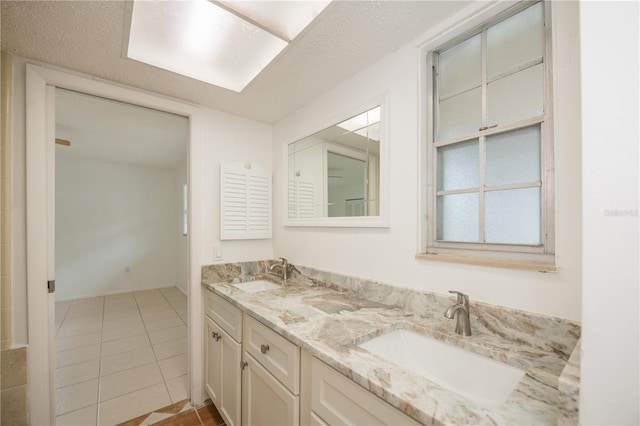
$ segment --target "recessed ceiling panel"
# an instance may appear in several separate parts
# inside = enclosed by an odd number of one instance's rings
[[[228,11],[205,0],[171,1],[152,1],[134,1],[133,5],[127,57],[231,90],[239,92],[287,46],[287,42],[250,23]]]

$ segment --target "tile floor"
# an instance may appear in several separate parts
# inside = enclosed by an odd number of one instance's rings
[[[181,401],[119,424],[118,426],[147,426],[151,425],[162,426],[225,426],[224,420],[209,399],[204,406],[195,408],[186,400]]]
[[[56,303],[55,374],[56,398],[56,424],[61,425],[114,425],[171,404],[188,398],[187,353],[187,298],[181,291],[174,287],[76,300]]]

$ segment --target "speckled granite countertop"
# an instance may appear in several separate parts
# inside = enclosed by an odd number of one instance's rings
[[[558,379],[567,363],[566,359],[555,350],[546,350],[535,345],[508,340],[490,333],[474,332],[474,336],[464,337],[454,334],[455,323],[442,317],[442,313],[432,317],[419,316],[407,310],[355,297],[348,292],[320,285],[290,282],[285,287],[257,293],[247,293],[227,283],[203,283],[203,287],[219,295],[362,386],[420,422],[427,424],[556,424],[558,420]],[[357,346],[358,344],[398,328],[410,329],[525,370],[526,374],[504,404],[496,408],[484,408],[470,400],[416,375]]]

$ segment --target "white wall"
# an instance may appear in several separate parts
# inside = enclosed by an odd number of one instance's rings
[[[175,236],[178,220],[176,208],[180,201],[175,192],[175,173],[171,170],[61,156],[56,155],[56,235],[55,242],[56,300],[64,300],[177,285],[178,247]]]
[[[639,6],[637,2],[583,2],[581,6],[580,15],[583,103],[583,259],[583,302],[580,424],[640,425],[639,342],[639,229],[638,223],[639,193],[639,136],[638,125],[640,113],[638,105],[639,75]]]
[[[190,176],[190,179],[196,179],[201,182],[202,192],[191,194],[192,200],[197,197],[201,207],[192,213],[201,217],[203,232],[191,236],[202,253],[196,261],[202,264],[213,263],[213,245],[222,245],[224,261],[254,260],[274,257],[271,240],[255,240],[219,242],[219,166],[222,161],[230,161],[240,159],[259,163],[268,168],[272,168],[271,155],[271,126],[203,107],[200,111],[201,124],[196,136],[201,140],[199,160],[203,171],[199,176]],[[14,85],[12,160],[13,221],[12,232],[13,245],[12,250],[13,294],[12,309],[14,345],[27,344],[26,247],[25,124],[25,63],[32,62],[19,57],[14,57]],[[45,64],[37,63],[41,65],[84,77],[88,76]]]
[[[274,257],[272,239],[220,241],[220,164],[240,160],[257,163],[268,169],[272,169],[271,126],[215,110],[203,108],[203,114],[206,118],[202,129],[204,142],[203,151],[203,173],[202,177],[204,192],[201,196],[204,231],[200,238],[203,244],[201,249],[203,254],[202,264],[214,264],[213,245],[220,246],[222,250],[222,258],[214,262],[231,262],[260,260]]]
[[[557,226],[556,239],[559,273],[541,273],[421,260],[416,260],[418,232],[418,170],[417,163],[419,138],[418,129],[421,112],[418,108],[419,90],[419,45],[435,39],[428,33],[415,42],[405,46],[274,125],[273,151],[275,167],[275,227],[274,251],[276,255],[287,257],[291,262],[346,274],[379,280],[402,286],[442,293],[455,289],[468,293],[473,300],[561,317],[579,321],[581,313],[581,265],[580,128],[579,46],[578,41],[578,2],[552,2],[554,26],[554,70],[556,125],[555,132],[556,152]],[[388,91],[390,102],[389,115],[390,145],[390,225],[388,229],[304,228],[283,227],[283,198],[281,180],[284,174],[282,159],[286,144],[317,130],[321,122],[347,106],[367,102],[370,96]],[[433,28],[430,33],[437,34],[444,28]]]

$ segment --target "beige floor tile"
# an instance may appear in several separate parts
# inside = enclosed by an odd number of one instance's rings
[[[139,366],[151,363],[156,361],[154,353],[151,347],[143,348],[104,357],[101,360],[101,374],[102,376],[111,374]]]
[[[139,309],[137,307],[120,310],[110,311],[105,311],[103,319],[107,321],[115,319],[119,319],[129,317],[136,317],[141,318]]]
[[[98,379],[94,379],[89,381],[61,388],[56,390],[56,414],[59,415],[74,411],[88,406],[97,404],[98,396]]]
[[[90,308],[85,309],[81,309],[74,310],[72,307],[67,313],[65,318],[68,320],[74,318],[79,318],[83,320],[91,319],[96,320],[102,320],[103,312],[102,308],[98,308],[94,309]]]
[[[163,319],[178,318],[178,316],[173,308],[169,307],[169,309],[161,311],[148,313],[142,313],[142,317],[145,322],[162,320]]]
[[[182,376],[188,373],[188,358],[187,353],[178,355],[159,361],[158,360],[164,379],[168,380]]]
[[[100,358],[100,344],[91,345],[82,347],[64,351],[58,352],[54,354],[56,368],[80,363],[95,359]]]
[[[171,306],[175,309],[185,309],[185,311],[188,307],[188,302],[185,300],[182,300],[178,301],[171,301],[169,302]]]
[[[142,348],[151,346],[147,333],[145,333],[137,335],[115,340],[104,342],[102,346],[102,357],[103,357]]]
[[[137,303],[140,308],[144,307],[158,305],[164,304],[168,304],[167,300],[163,297],[165,296],[159,296],[161,297],[153,298],[149,298],[137,299]]]
[[[179,326],[184,324],[181,318],[175,313],[174,316],[166,319],[162,319],[154,321],[145,321],[145,327],[148,332],[152,332],[156,331]]]
[[[189,398],[188,385],[188,375],[184,375],[179,377],[166,381],[166,385],[173,403]]]
[[[85,362],[71,365],[55,369],[55,384],[56,388],[60,388],[94,379],[99,377],[100,359],[95,359]]]
[[[150,289],[146,290],[137,291],[133,292],[133,294],[136,299],[161,297],[162,295],[161,291],[158,289]]]
[[[168,302],[164,302],[166,303],[148,306],[143,306],[139,308],[142,315],[160,311],[172,310],[173,308]]]
[[[148,333],[152,344],[156,344],[176,340],[187,336],[187,327],[184,325],[180,326],[162,330],[156,331]]]
[[[114,330],[125,327],[130,327],[134,326],[143,325],[142,318],[134,316],[128,316],[130,317],[119,318],[107,320],[103,322],[103,332],[108,331]]]
[[[134,300],[135,302],[135,297],[133,293],[117,293],[119,294],[114,294],[106,296],[105,297],[105,304],[108,303],[119,302],[123,301]]]
[[[101,377],[100,390],[100,401],[104,401],[145,388],[156,384],[163,383],[163,378],[157,362],[148,364],[125,370],[117,373]]]
[[[81,426],[96,425],[97,419],[97,405],[92,405],[63,415],[56,416],[56,426]]]
[[[165,298],[170,302],[175,301],[179,302],[180,301],[185,301],[187,300],[187,296],[182,293],[181,291],[176,289],[175,291],[171,292],[167,292],[163,293]]]
[[[114,329],[104,331],[102,335],[102,341],[105,342],[110,341],[141,334],[147,332],[142,324],[131,326],[126,326]]]
[[[164,383],[156,385],[100,403],[99,411],[99,425],[113,425],[136,417],[171,404],[171,400]]]
[[[102,327],[102,320],[100,319],[82,320],[82,317],[76,317],[72,321],[71,318],[67,317],[60,327],[57,333],[56,338],[72,337],[101,331]]]
[[[108,301],[116,301],[126,299],[131,299],[135,298],[135,296],[133,292],[127,292],[123,293],[117,293],[104,296],[105,298],[105,302]]]
[[[188,310],[186,309],[175,309],[176,313],[180,318],[187,317],[188,315]]]
[[[76,336],[64,338],[57,338],[55,341],[55,351],[58,352],[77,348],[96,344],[100,343],[102,334],[101,332],[96,332],[83,335]]]
[[[104,302],[104,296],[95,296],[97,297],[93,297],[77,299],[73,300],[72,307],[97,307],[101,306]]]
[[[92,300],[90,301],[73,301],[73,302],[68,310],[67,314],[72,316],[89,314],[102,313],[104,305],[104,300]]]
[[[132,309],[137,309],[137,304],[134,299],[108,302],[105,303],[104,311],[105,313],[110,312],[114,312]]]
[[[174,341],[164,342],[153,346],[154,351],[157,359],[160,360],[164,359],[181,354],[186,353],[188,349],[188,340],[186,337]]]
[[[72,301],[70,300],[68,301],[55,302],[55,310],[57,314],[59,312],[65,314],[70,307],[72,303]]]

